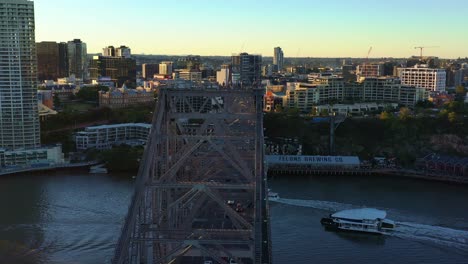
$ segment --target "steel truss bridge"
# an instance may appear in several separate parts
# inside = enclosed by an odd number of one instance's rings
[[[115,250],[113,264],[133,263],[138,264],[181,263],[264,264],[271,263],[271,249],[269,216],[267,196],[266,175],[264,164],[263,110],[263,90],[254,88],[217,90],[203,89],[177,89],[163,88],[160,92],[150,135],[136,180],[135,190],[123,228]]]

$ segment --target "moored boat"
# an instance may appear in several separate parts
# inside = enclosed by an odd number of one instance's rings
[[[340,211],[330,215],[329,217],[321,219],[321,223],[325,228],[333,230],[342,231],[363,232],[367,233],[380,234],[386,234],[395,228],[395,222],[386,218],[386,211],[370,208],[361,208],[359,209],[353,209]]]
[[[108,172],[108,171],[105,167],[104,168],[105,164],[101,164],[94,166],[90,167],[89,173],[90,172],[92,174],[107,174]]]
[[[271,200],[278,200],[279,198],[279,194],[274,192],[272,192],[269,188],[268,193],[268,199]]]

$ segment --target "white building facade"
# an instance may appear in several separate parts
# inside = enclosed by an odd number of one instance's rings
[[[288,108],[296,108],[304,112],[309,112],[317,106],[321,105],[334,104],[347,101],[354,102],[368,102],[383,103],[395,103],[407,106],[413,106],[419,101],[427,99],[427,95],[426,89],[400,84],[398,79],[384,77],[376,78],[368,78],[360,83],[345,83],[342,78],[330,77],[326,78],[319,78],[315,79],[315,83],[288,83],[286,89],[283,99],[283,107]]]
[[[84,131],[76,133],[75,138],[76,148],[81,151],[94,148],[95,149],[109,149],[116,145],[124,144],[133,146],[144,145],[146,144],[151,128],[151,124],[135,123],[130,123],[126,124],[106,125],[101,126],[87,127]]]
[[[63,164],[65,163],[64,154],[63,156],[61,144],[54,146],[47,146],[39,148],[29,149],[8,150],[4,149],[0,149],[0,172],[3,170],[42,167],[46,167]]]
[[[423,88],[427,90],[427,92],[436,91],[445,91],[446,85],[446,73],[445,69],[437,69],[421,67],[416,67],[412,68],[404,68],[399,72],[401,81],[402,84],[412,86]]]

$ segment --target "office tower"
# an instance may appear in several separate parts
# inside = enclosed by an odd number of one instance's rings
[[[121,46],[115,49],[115,56],[118,57],[131,58],[131,49],[129,47],[123,46]]]
[[[99,80],[100,77],[109,77],[119,87],[126,83],[136,84],[136,60],[131,58],[124,57],[118,56],[94,56],[90,62],[89,68],[90,76],[91,80]],[[116,51],[116,55],[118,54]]]
[[[230,85],[231,81],[232,81],[231,74],[231,66],[227,64],[223,64],[220,71],[217,71],[216,78],[217,83],[220,85],[226,85],[226,86]]]
[[[103,52],[102,55],[105,56],[109,56],[114,57],[115,55],[115,48],[113,46],[110,46],[103,48]]]
[[[232,69],[233,75],[232,82],[237,81],[244,85],[248,85],[259,84],[261,81],[261,77],[262,55],[251,55],[247,53],[240,53],[242,54],[232,56]],[[236,78],[233,78],[235,74]],[[239,79],[237,79],[237,74],[238,76]]]
[[[424,88],[429,92],[434,91],[444,91],[446,87],[446,73],[445,69],[435,69],[424,67],[417,67],[412,68],[402,68],[399,74],[400,74],[401,84],[406,85]]]
[[[58,44],[59,64],[59,74],[58,74],[60,78],[67,77],[69,77],[69,70],[68,47],[68,43],[62,42]]]
[[[64,77],[59,75],[59,47],[58,43],[54,42],[40,42],[36,43],[37,55],[37,61],[38,77],[39,81],[50,80],[55,80],[59,77]]]
[[[166,75],[171,75],[173,70],[173,62],[167,61],[163,62],[162,61],[159,65],[159,74]]]
[[[38,114],[37,91],[37,61],[36,56],[35,33],[34,5],[32,1],[24,0],[2,0],[0,3],[0,51],[0,72],[0,148],[9,149],[32,148],[40,146],[40,131]]]
[[[280,72],[283,70],[284,64],[284,54],[281,48],[279,47],[275,47],[274,50],[273,65],[275,65],[277,69],[278,72]]]
[[[86,43],[84,43],[79,39],[75,39],[68,42],[68,58],[69,76],[74,75],[78,78],[85,80],[87,79],[87,48]]]
[[[142,64],[142,75],[144,79],[152,79],[154,75],[159,73],[159,64],[152,64],[144,63],[146,64]]]

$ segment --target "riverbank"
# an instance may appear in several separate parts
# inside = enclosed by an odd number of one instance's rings
[[[88,168],[91,166],[96,165],[100,162],[92,161],[90,162],[75,163],[59,164],[50,166],[38,167],[30,167],[14,169],[5,169],[0,171],[0,176],[4,176],[17,174],[22,173],[34,173],[50,171],[57,171],[73,169],[81,169]]]
[[[422,171],[403,169],[399,169],[401,170],[383,170],[379,172],[379,174],[389,176],[401,177],[405,177],[421,179],[425,180],[434,181],[446,182],[464,184],[468,184],[468,178],[459,176],[449,175],[430,173]]]
[[[283,175],[295,176],[304,175],[304,176],[311,175],[332,175],[377,176],[402,177],[403,178],[412,178],[431,181],[435,181],[462,184],[468,184],[468,178],[450,175],[437,174],[420,171],[405,169],[335,169],[326,169],[296,168],[279,168],[277,167],[272,169],[268,169],[268,177],[275,177]]]
[[[364,160],[370,160],[376,157],[394,158],[397,164],[406,167],[413,167],[417,159],[425,156],[430,153],[459,157],[466,157],[468,153],[468,119],[460,114],[456,120],[450,120],[444,115],[434,117],[424,116],[413,116],[405,118],[398,116],[359,118],[349,117],[340,125],[335,134],[335,155],[348,156],[358,156]],[[312,117],[300,115],[292,110],[279,113],[266,113],[264,119],[265,135],[273,146],[278,145],[275,153],[287,155],[297,153],[297,150],[289,150],[282,146],[288,146],[287,142],[294,142],[294,145],[301,146],[302,155],[326,155],[330,153],[329,138],[330,128],[328,123],[314,123]]]

